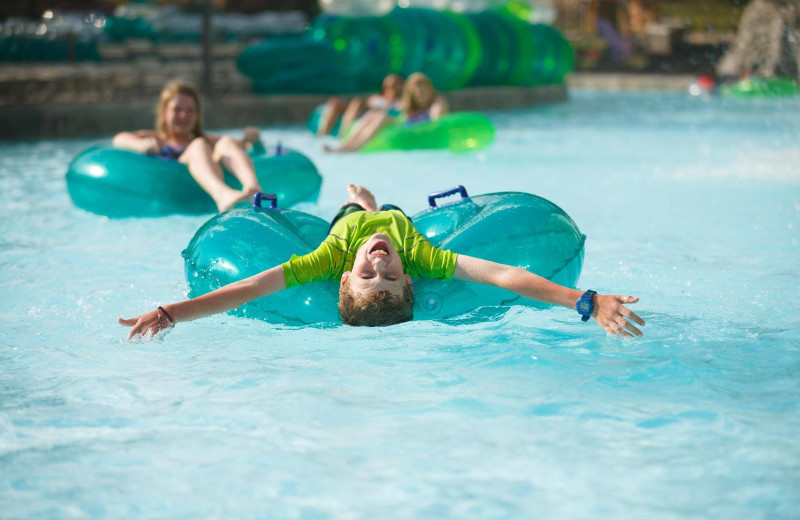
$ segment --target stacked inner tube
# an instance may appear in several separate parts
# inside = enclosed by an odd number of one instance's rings
[[[462,14],[425,9],[397,8],[386,15],[365,17],[321,16],[313,21],[309,30],[300,37],[268,41],[245,49],[236,63],[243,74],[253,79],[255,91],[261,93],[339,93],[377,90],[386,74],[395,73],[405,77],[417,71],[428,75],[438,90],[447,91],[467,86],[528,86],[563,83],[566,74],[574,69],[574,56],[570,45],[560,32],[548,25],[528,23],[503,11],[490,11]]]

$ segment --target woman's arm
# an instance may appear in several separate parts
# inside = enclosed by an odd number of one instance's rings
[[[521,268],[498,263],[458,254],[454,278],[486,285],[492,285],[506,289],[535,300],[574,309],[577,301],[584,292],[562,286]],[[594,305],[592,316],[608,333],[626,336],[641,336],[642,332],[633,324],[646,325],[642,319],[623,305],[637,302],[638,298],[628,296],[596,294],[593,299]]]
[[[429,112],[431,120],[435,120],[445,114],[449,112],[449,105],[445,97],[441,95],[438,95],[431,107]]]
[[[270,295],[285,289],[286,285],[282,267],[279,265],[251,277],[227,285],[204,295],[191,299],[167,305],[162,308],[167,312],[166,316],[158,309],[137,317],[128,319],[118,318],[118,322],[122,325],[132,327],[127,339],[140,335],[148,338],[178,322],[192,320],[231,310],[255,299]]]
[[[125,149],[147,154],[154,154],[158,153],[160,144],[154,131],[150,130],[142,130],[134,132],[121,132],[115,135],[111,142],[113,147]]]

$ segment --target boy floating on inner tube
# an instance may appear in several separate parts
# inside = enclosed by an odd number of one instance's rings
[[[164,306],[135,318],[117,320],[121,325],[132,327],[127,339],[140,335],[149,338],[181,321],[187,321],[232,310],[250,301],[296,286],[323,280],[340,280],[339,313],[344,323],[359,326],[384,326],[411,320],[413,305],[412,277],[461,280],[500,287],[535,300],[577,309],[585,321],[592,316],[607,333],[630,337],[643,335],[636,325],[645,325],[644,321],[624,305],[636,303],[639,299],[631,296],[605,295],[564,287],[521,268],[505,265],[436,248],[418,232],[399,208],[387,206],[378,207],[370,190],[350,184],[348,188],[349,198],[333,220],[328,236],[314,252],[301,256],[293,256],[289,261],[201,296]]]

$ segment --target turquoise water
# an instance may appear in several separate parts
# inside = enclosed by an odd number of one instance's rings
[[[341,156],[322,154],[320,142],[301,127],[264,128],[263,137],[309,153],[325,179],[319,203],[301,207],[328,219],[342,200],[346,182],[366,183],[380,198],[415,212],[424,206],[426,193],[461,183],[473,193],[521,189],[546,197],[567,211],[588,237],[581,287],[641,296],[635,310],[648,321],[644,339],[625,341],[610,337],[569,310],[512,308],[500,316],[414,322],[377,330],[342,327],[292,328],[221,315],[178,326],[161,341],[127,344],[115,317],[135,315],[186,295],[181,252],[205,217],[109,220],[73,208],[63,178],[69,160],[96,139],[0,144],[0,501],[3,518],[507,518],[790,519],[800,511],[800,321],[795,305],[800,287],[800,100],[706,101],[677,94],[617,94],[577,92],[568,103],[490,115],[497,126],[497,143],[486,151],[466,156],[435,152]]]

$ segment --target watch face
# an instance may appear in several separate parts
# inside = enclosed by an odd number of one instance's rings
[[[582,313],[589,311],[589,306],[588,302],[582,301],[581,300],[578,304],[578,311]]]

